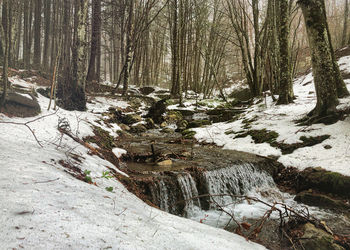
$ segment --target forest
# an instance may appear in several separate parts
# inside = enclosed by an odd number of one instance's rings
[[[0,181],[0,249],[108,249],[334,249],[350,249],[350,169],[349,165],[350,111],[350,49],[349,0],[0,0],[0,168],[4,171]]]

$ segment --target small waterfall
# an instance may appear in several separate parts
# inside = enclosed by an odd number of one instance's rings
[[[170,212],[169,207],[170,203],[169,198],[169,192],[167,187],[165,183],[162,179],[158,180],[151,186],[152,199],[156,204],[158,203],[159,208],[164,211],[169,212]]]
[[[210,171],[204,172],[204,181],[207,188],[207,193],[211,195],[211,201],[215,200],[220,206],[224,206],[232,203],[235,201],[235,197],[225,196],[214,196],[223,194],[232,195],[244,195],[248,194],[251,190],[265,189],[269,189],[275,186],[274,182],[271,176],[266,173],[262,171],[257,169],[253,164],[249,163],[243,163],[238,165],[234,165],[230,167],[225,168],[221,168]],[[207,201],[210,203],[208,209],[213,209],[217,206],[212,202]]]
[[[247,195],[251,192],[256,192],[263,191],[267,192],[275,187],[272,177],[251,163],[243,163],[234,165],[224,168],[220,168],[201,172],[196,174],[196,182],[190,172],[170,172],[172,174],[164,175],[154,180],[150,187],[153,203],[157,205],[164,211],[177,215],[181,214],[188,217],[200,209],[208,210],[217,209],[216,203],[222,206],[235,203],[236,199],[230,196],[219,196],[224,194],[229,195]],[[210,194],[207,196],[199,198],[193,198],[198,196]]]
[[[182,192],[182,193],[185,203],[184,211],[185,211],[187,216],[188,216],[194,212],[196,208],[200,208],[200,202],[198,196],[198,192],[195,181],[189,173],[183,173],[179,175],[178,175],[177,179]]]

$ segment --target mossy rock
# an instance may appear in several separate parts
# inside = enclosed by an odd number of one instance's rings
[[[232,119],[245,111],[241,109],[231,109],[221,108],[217,108],[206,112],[208,113],[206,114],[210,116],[210,120],[214,123],[231,121],[235,119]]]
[[[145,127],[148,129],[154,129],[156,128],[156,124],[154,122],[152,118],[146,118],[145,122],[146,121]]]
[[[179,104],[179,100],[177,99],[167,99],[165,103],[167,106]]]
[[[174,123],[176,124],[178,122],[183,120],[183,116],[180,112],[172,110],[170,111],[169,111],[165,117],[165,122],[166,120],[168,124]]]
[[[187,126],[188,130],[190,128],[196,128],[208,125],[211,125],[212,124],[210,120],[196,120],[189,122]]]
[[[341,246],[336,244],[333,236],[327,232],[321,229],[317,228],[312,224],[311,223],[307,223],[303,225],[302,230],[304,234],[300,240],[302,244],[304,249],[311,250],[341,250],[346,249]]]
[[[230,98],[234,98],[238,100],[238,101],[242,101],[242,102],[250,100],[252,97],[251,90],[250,92],[249,88],[246,88],[242,89],[234,90],[229,96]]]
[[[250,135],[254,141],[254,142],[258,144],[263,143],[271,143],[275,142],[279,135],[278,133],[274,131],[271,131],[264,129],[260,130],[250,130],[248,131],[237,135],[235,138],[242,138],[247,136]]]
[[[189,129],[185,129],[187,130],[182,131],[182,135],[184,139],[193,139],[196,134],[196,132]]]
[[[138,125],[135,125],[130,128],[130,132],[133,133],[134,133],[138,134],[143,133],[147,131],[147,127],[146,129],[145,125],[141,124],[136,124]]]
[[[182,131],[186,129],[188,125],[188,122],[186,120],[183,120],[179,121],[176,123],[177,127],[177,131]]]
[[[326,140],[330,138],[330,135],[320,135],[322,136],[308,137],[304,136],[300,137],[301,143],[297,143],[289,144],[277,142],[271,144],[273,145],[271,146],[281,149],[283,155],[293,153],[296,149],[306,147],[310,147],[321,143]]]
[[[196,112],[192,110],[180,109],[176,109],[172,111],[177,111],[175,112],[181,113],[182,116],[185,117],[193,116],[195,113]]]
[[[94,126],[93,131],[95,135],[94,137],[87,137],[89,138],[85,141],[95,143],[100,147],[104,149],[111,150],[116,147],[115,143],[114,142],[115,138],[112,136],[111,136],[109,132],[97,126]]]
[[[294,200],[311,206],[316,206],[322,208],[337,210],[345,210],[350,211],[350,206],[340,200],[336,200],[326,195],[322,194],[315,193],[308,191],[304,191],[299,193],[295,196]]]
[[[142,93],[140,94],[147,95],[148,95],[154,92],[156,90],[152,87],[148,86],[144,87],[139,88],[139,91]]]
[[[164,128],[160,131],[163,133],[170,134],[176,132],[172,129],[167,127]]]
[[[345,176],[339,173],[331,172],[321,168],[307,168],[301,172],[298,176],[297,184],[298,182],[297,190],[300,191],[311,189],[319,190],[319,191],[332,194],[337,195],[348,198],[350,198],[350,176]]]
[[[134,114],[128,114],[124,116],[123,121],[126,125],[130,125],[141,121],[142,119],[140,115]]]

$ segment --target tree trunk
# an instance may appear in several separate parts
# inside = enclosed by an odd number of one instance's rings
[[[39,69],[41,65],[41,14],[42,4],[42,0],[35,0],[35,9],[34,28],[34,52],[33,65],[35,69]]]
[[[100,56],[101,52],[100,53],[101,29],[101,0],[93,0],[92,3],[92,16],[91,37],[91,47],[90,58],[87,77],[87,81],[90,82],[94,81],[97,82],[99,81],[99,70],[97,70],[97,66],[101,66],[99,65],[101,64],[96,61],[100,60]]]
[[[50,63],[49,56],[49,51],[50,31],[51,9],[51,0],[45,0],[44,3],[45,21],[45,35],[43,53],[43,61],[44,69],[47,73],[49,70]],[[51,60],[53,60],[52,57]]]
[[[309,113],[310,118],[308,122],[322,122],[324,118],[334,117],[336,113],[336,107],[338,103],[336,88],[336,82],[330,46],[329,36],[327,32],[327,21],[324,6],[324,0],[299,0],[298,3],[301,7],[305,21],[309,44],[311,50],[312,66],[317,97],[317,103],[315,109]]]
[[[289,9],[288,0],[280,0],[280,27],[279,31],[280,35],[279,34],[280,52],[280,89],[279,98],[277,104],[287,104],[293,102],[293,97],[290,92],[290,89],[292,85],[292,77],[291,70],[292,70],[290,62],[290,51],[289,36],[290,32],[289,23]]]
[[[9,33],[10,28],[9,21],[10,16],[9,9],[9,4],[8,0],[3,0],[2,13],[2,25],[4,37],[3,39],[4,47],[3,68],[3,75],[2,79],[3,87],[3,91],[0,100],[0,112],[5,103],[5,99],[7,95],[8,83],[8,68],[9,50],[9,46],[10,40],[9,42],[10,35],[10,31]]]

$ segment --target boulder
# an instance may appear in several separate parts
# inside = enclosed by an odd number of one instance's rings
[[[210,120],[196,120],[189,122],[187,128],[196,128],[208,125],[211,125],[212,124]]]
[[[152,87],[148,86],[144,87],[139,88],[139,91],[142,93],[140,94],[147,95],[148,95],[154,92],[156,90]]]
[[[319,167],[317,168],[307,168],[299,173],[297,181],[298,184],[297,189],[299,192],[304,190],[313,189],[318,190],[322,192],[329,193],[347,198],[350,198],[350,192],[349,194],[350,186],[350,176],[345,176],[341,174],[333,172],[328,171]]]
[[[340,200],[336,200],[326,195],[322,194],[315,193],[308,191],[304,191],[297,194],[294,199],[296,201],[301,202],[307,205],[313,206],[317,206],[321,208],[331,209],[338,210],[345,210],[350,211],[350,205],[348,205],[342,201]]]
[[[139,124],[135,125],[130,128],[130,132],[139,134],[142,133],[146,132],[147,130],[147,128],[142,124]]]
[[[238,100],[239,101],[245,102],[246,101],[250,100],[252,97],[251,90],[250,92],[249,88],[243,88],[235,90],[229,95],[230,98],[234,98]]]
[[[124,116],[123,121],[126,125],[130,125],[141,121],[142,119],[140,115],[134,114],[128,114]]]
[[[8,94],[5,100],[5,105],[3,109],[4,112],[11,115],[15,116],[24,117],[30,117],[38,115],[41,111],[40,105],[38,103],[37,99],[31,94],[23,95],[16,93],[8,93]]]
[[[146,123],[145,127],[148,129],[155,129],[156,128],[156,124],[154,122],[152,118],[146,118]]]
[[[162,123],[164,120],[163,115],[166,111],[166,103],[165,105],[166,100],[164,99],[162,99],[151,106],[146,116],[144,117],[148,118],[152,118],[153,121],[158,124]]]
[[[325,231],[315,227],[312,223],[307,223],[303,226],[302,230],[305,234],[301,237],[300,241],[304,248],[304,249],[313,250],[344,250],[345,248],[335,243],[334,237],[329,233]]]

